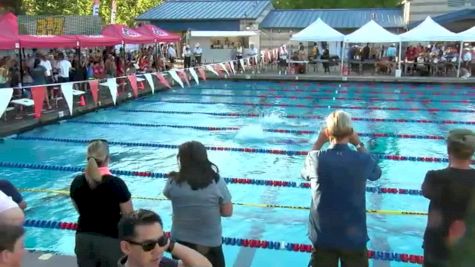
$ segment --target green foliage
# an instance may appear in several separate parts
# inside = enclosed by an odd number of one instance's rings
[[[23,0],[22,10],[28,15],[92,15],[92,9],[93,1],[89,0],[28,0]],[[135,18],[147,10],[161,3],[161,0],[115,0],[117,9],[116,14],[116,19],[115,23],[133,25]],[[102,0],[100,6],[100,15],[105,23],[110,23],[111,5],[111,0]]]
[[[385,7],[394,7],[401,3],[401,0],[273,0],[273,3],[276,8],[289,9],[294,9],[317,8],[362,8]]]

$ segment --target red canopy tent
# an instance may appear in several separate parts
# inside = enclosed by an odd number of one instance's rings
[[[6,37],[0,36],[0,50],[13,50],[17,48],[17,42],[13,39],[8,38]]]
[[[168,32],[156,26],[150,24],[146,24],[139,27],[135,28],[136,31],[140,33],[145,35],[154,36],[155,40],[158,42],[178,42],[182,39],[179,35]]]
[[[77,40],[69,38],[60,36],[48,35],[19,35],[18,37],[21,48],[73,48],[77,47]]]
[[[120,38],[110,37],[111,36],[97,35],[73,35],[69,36],[65,36],[65,37],[73,39],[77,41],[77,46],[82,48],[89,47],[90,47],[113,46],[119,44],[122,42]]]
[[[149,44],[155,42],[155,38],[152,36],[141,34],[136,31],[131,29],[124,25],[116,24],[111,24],[113,25],[108,25],[103,28],[102,33],[103,35],[108,36],[119,38],[123,41],[124,44]]]

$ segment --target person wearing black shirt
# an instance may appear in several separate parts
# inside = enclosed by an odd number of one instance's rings
[[[133,212],[130,192],[123,180],[111,174],[108,167],[109,159],[109,147],[106,140],[94,140],[89,143],[87,150],[87,164],[85,173],[76,177],[73,181],[70,188],[70,195],[74,205],[79,214],[78,225],[76,236],[75,252],[77,257],[77,262],[79,267],[97,267],[95,266],[108,267],[117,266],[117,261],[122,255],[118,238],[118,223],[123,215]]]
[[[18,204],[18,205],[22,210],[26,210],[27,205],[22,196],[19,192],[14,185],[7,180],[0,180],[0,191],[1,191],[6,195],[12,198],[13,201]]]
[[[450,132],[447,141],[447,149],[449,157],[449,167],[439,170],[432,170],[428,172],[422,185],[422,192],[424,196],[430,200],[428,220],[423,242],[424,254],[424,267],[449,267],[448,261],[451,251],[453,236],[457,234],[459,226],[464,223],[471,198],[474,197],[475,187],[475,170],[470,167],[472,157],[475,151],[475,134],[473,131],[464,129],[455,129]]]

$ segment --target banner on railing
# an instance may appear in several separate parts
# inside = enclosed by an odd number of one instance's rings
[[[190,86],[190,83],[187,75],[185,69],[181,69],[177,71],[179,72],[178,73],[181,79],[189,86]]]
[[[129,75],[128,78],[129,81],[133,92],[134,97],[138,97],[138,91],[137,78],[135,74],[131,75]]]
[[[31,89],[33,101],[34,101],[34,117],[39,119],[41,116],[41,115],[46,94],[46,87],[44,86],[36,86]]]
[[[94,102],[97,106],[98,100],[98,85],[99,81],[97,80],[90,80],[89,82],[89,86],[92,96]]]
[[[174,69],[168,71],[173,80],[174,80],[183,88],[184,88],[184,84],[183,83],[179,76],[177,74],[176,70]]]
[[[67,83],[62,83],[61,86],[61,90],[63,94],[65,100],[68,106],[70,114],[71,116],[73,113],[73,83],[69,82]]]
[[[144,76],[148,83],[151,89],[152,94],[154,94],[155,90],[155,85],[153,80],[152,75],[151,73],[148,73],[144,74]]]
[[[13,88],[7,88],[3,89],[0,89],[0,118],[1,118],[6,110],[11,99],[13,94]]]
[[[194,68],[190,68],[188,69],[191,75],[195,81],[198,86],[199,84],[199,79],[196,72]]]
[[[116,105],[117,97],[117,87],[116,78],[109,78],[108,80],[107,78],[107,83],[110,93],[111,94],[114,105]]]

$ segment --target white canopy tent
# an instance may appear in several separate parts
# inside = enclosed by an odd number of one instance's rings
[[[458,33],[457,36],[458,36],[460,41],[475,41],[475,26],[465,31]]]
[[[293,35],[291,39],[293,41],[299,41],[301,42],[306,41],[319,42],[323,41],[328,42],[340,42],[344,40],[344,35],[331,27],[319,18],[317,20],[307,27],[301,31]]]
[[[404,33],[399,35],[402,42],[426,42],[435,41],[433,42],[440,41],[461,41],[458,35],[448,30],[434,21],[432,19],[429,15],[424,21],[410,31]]]
[[[363,26],[357,30],[352,33],[345,36],[344,41],[346,43],[367,43],[365,42],[374,43],[391,43],[400,42],[399,36],[388,31],[378,24],[373,20],[371,20]]]

